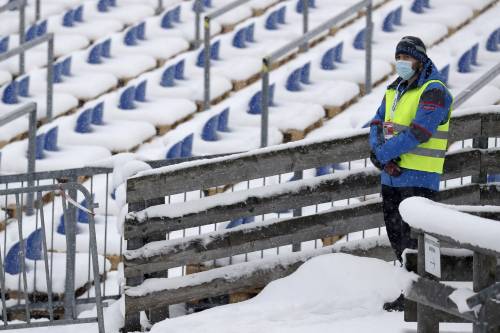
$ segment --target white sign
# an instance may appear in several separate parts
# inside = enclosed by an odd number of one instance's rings
[[[438,239],[429,235],[425,234],[424,238],[425,248],[425,271],[441,279],[441,273],[440,250],[440,244]]]

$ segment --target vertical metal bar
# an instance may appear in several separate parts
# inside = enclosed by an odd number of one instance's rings
[[[194,46],[195,50],[199,46],[201,42],[200,37],[200,32],[201,34],[200,28],[201,18],[202,4],[201,0],[195,0],[195,8],[194,6],[195,12],[195,29]]]
[[[65,289],[64,306],[65,310],[64,317],[66,319],[74,319],[76,314],[75,311],[75,283],[74,276],[75,278],[76,238],[76,211],[75,207],[67,205],[65,196],[63,196],[62,201],[65,227],[66,241],[66,270]],[[77,199],[77,195],[76,190],[70,189],[68,192],[69,197],[76,201]],[[76,182],[75,176],[70,176],[70,182]]]
[[[269,109],[269,70],[270,70],[267,58],[263,58],[263,66],[261,75],[262,77],[262,90],[261,109],[262,113],[261,118],[261,147],[268,147],[268,121],[269,115],[268,117]]]
[[[297,217],[302,216],[302,208],[300,207],[293,210],[293,217]],[[301,244],[300,242],[296,244],[292,244],[292,252],[297,252],[301,251]],[[299,180],[303,179],[303,171],[296,171],[294,174],[294,179]]]
[[[105,205],[104,220],[105,224],[104,229],[104,256],[108,255],[107,254],[107,233],[108,213],[108,200],[109,180],[109,173],[106,173],[105,181],[106,179],[105,191],[106,195],[105,196]],[[106,283],[107,279],[104,279],[103,284],[103,297],[107,296],[106,295]],[[103,267],[105,273],[106,271],[107,260],[104,260]]]
[[[48,40],[47,66],[47,96],[46,100],[47,104],[46,109],[47,109],[47,113],[46,117],[48,122],[51,122],[53,117],[53,72],[54,50],[54,36],[52,35]]]
[[[204,95],[203,110],[206,110],[210,108],[210,61],[211,63],[210,54],[210,18],[205,15],[204,22]]]
[[[28,164],[27,169],[28,175],[27,179],[28,179],[27,183],[28,187],[34,187],[34,174],[36,170],[36,166],[35,165],[36,161],[35,157],[36,143],[36,134],[37,112],[37,104],[33,104],[33,108],[29,115],[28,143]],[[33,214],[34,193],[30,191],[27,195],[27,205],[26,212],[28,216],[34,215]]]
[[[6,290],[5,285],[5,273],[3,268],[2,251],[0,247],[0,286],[1,290],[0,291],[1,295],[2,309],[2,317],[4,324],[5,328],[8,324],[7,317],[7,315],[6,296],[5,295]],[[5,246],[3,252],[5,253],[6,251]]]
[[[54,320],[54,316],[52,300],[53,299],[52,290],[52,275],[49,269],[48,256],[47,244],[46,239],[46,229],[44,217],[44,212],[43,207],[42,196],[41,192],[37,192],[37,200],[39,207],[41,225],[42,233],[42,241],[44,260],[45,273],[47,289],[48,296],[49,314],[49,319],[51,322]]]
[[[497,261],[496,257],[492,256],[485,255],[477,252],[473,252],[473,288],[474,292],[478,292],[496,282],[496,269]],[[477,333],[490,332],[482,319],[482,313],[480,312],[479,318],[481,322],[480,324],[473,324],[473,333]]]
[[[158,5],[156,9],[156,14],[160,14],[164,9],[163,0],[158,0]]]
[[[36,0],[35,5],[35,21],[36,21],[40,20],[41,16],[41,11],[40,0]]]
[[[26,3],[24,0],[19,8],[19,44],[20,46],[25,43],[26,18],[25,11],[26,13]],[[23,49],[19,54],[19,75],[23,75],[25,72],[25,52]]]
[[[19,213],[17,217],[20,249],[19,255],[22,256],[20,260],[23,280],[23,287],[25,302],[26,319],[27,323],[30,323],[30,314],[29,303],[28,290],[26,270],[25,259],[25,242],[23,237],[22,226],[22,219],[23,215],[22,210],[22,199],[20,205],[19,200],[19,194],[15,194],[16,205],[16,209]]]
[[[372,45],[373,33],[372,10],[372,1],[366,6],[366,18],[365,49],[365,94],[371,93],[372,87]]]
[[[439,333],[439,321],[435,318],[434,314],[435,310],[422,304],[417,303],[417,333]],[[424,234],[422,233],[418,235],[418,247],[417,268],[417,272],[420,277],[425,277],[425,251]]]
[[[303,27],[302,31],[304,36],[308,31],[309,29],[309,11],[308,0],[301,0],[302,2],[303,11],[302,15],[303,21]],[[305,52],[307,51],[309,47],[309,43],[307,41],[302,45],[299,48],[301,52]]]

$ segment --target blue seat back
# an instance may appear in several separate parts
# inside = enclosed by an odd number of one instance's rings
[[[137,25],[135,30],[136,34],[136,38],[139,40],[146,40],[146,22],[142,22]]]
[[[415,12],[416,13],[420,14],[424,13],[424,1],[422,0],[414,0],[414,1],[411,6],[411,11]]]
[[[203,6],[209,8],[210,8],[214,5],[212,5],[212,0],[202,0]]]
[[[43,234],[41,228],[35,230],[30,234],[26,240],[26,258],[32,260],[41,260],[42,258],[42,238]]]
[[[309,62],[302,66],[300,74],[300,83],[307,84],[311,84],[310,77],[311,67],[311,63]]]
[[[491,33],[488,37],[486,44],[486,49],[491,52],[495,52],[499,51],[500,35],[500,29],[497,29]],[[0,53],[2,52],[0,46]]]
[[[245,45],[246,39],[246,27],[239,29],[234,35],[232,41],[232,45],[237,48],[244,49],[242,48],[246,48],[246,43]]]
[[[58,126],[56,126],[51,129],[45,133],[44,148],[45,150],[50,151],[58,151]]]
[[[61,62],[58,62],[53,64],[53,68],[52,75],[53,83],[59,83],[63,82],[62,73],[62,67],[63,67]]]
[[[394,20],[393,15],[394,17],[394,13],[391,10],[386,16],[383,21],[382,30],[385,32],[392,32],[395,30],[393,26]]]
[[[471,64],[477,66],[479,65],[477,58],[478,57],[479,45],[477,42],[471,49]]]
[[[423,0],[423,6],[426,8],[431,8],[430,1],[431,0]]]
[[[64,215],[61,215],[59,220],[59,224],[57,226],[56,231],[58,234],[65,235],[65,230]]]
[[[471,62],[472,58],[471,51],[469,50],[465,51],[460,57],[458,61],[458,72],[463,73],[468,73],[472,71],[471,68]]]
[[[38,134],[35,139],[35,158],[38,160],[42,159],[45,157],[44,153],[45,137],[45,133],[40,133],[42,134]]]
[[[88,224],[90,222],[89,213],[85,211],[78,207],[77,220],[80,223],[84,223]],[[88,209],[90,209],[86,200],[87,199],[85,199],[80,202],[80,205]]]
[[[204,6],[203,1],[195,1],[197,0],[193,1],[193,5],[192,8],[193,12],[198,13],[200,13],[204,11],[205,10]]]
[[[87,62],[91,64],[99,64],[102,62],[101,57],[101,50],[102,44],[95,44],[90,50],[88,56]]]
[[[36,38],[37,31],[36,33],[37,27],[35,23],[34,25],[30,26],[27,30],[25,34],[25,42],[31,41],[32,40]]]
[[[120,95],[119,100],[119,108],[123,110],[131,110],[135,109],[134,98],[135,100],[135,88],[134,86],[130,86],[123,90]]]
[[[177,80],[183,80],[184,78],[185,61],[184,59],[180,61],[175,65],[175,73],[174,78]]]
[[[321,62],[321,68],[324,70],[334,70],[336,67],[334,63],[335,58],[336,48],[334,47],[329,49],[328,49],[322,57]]]
[[[189,134],[189,135],[185,137],[182,141],[181,153],[181,157],[191,157],[192,155],[192,151],[194,136],[194,134]]]
[[[172,10],[173,14],[173,21],[177,23],[180,23],[181,21],[181,5],[179,5]]]
[[[163,29],[170,29],[174,27],[173,24],[173,13],[170,9],[169,11],[165,12],[166,13],[162,16],[160,24]]]
[[[333,49],[335,49],[334,60],[337,62],[341,63],[343,59],[343,42],[341,42]]]
[[[36,29],[36,33],[37,37],[40,37],[46,34],[47,32],[48,25],[47,20],[44,20],[37,25]]]
[[[182,145],[182,141],[180,141],[170,147],[167,152],[165,158],[168,159],[174,159],[179,158],[181,157]]]
[[[74,25],[74,12],[71,8],[70,10],[66,11],[63,16],[62,19],[62,25],[66,27],[73,27]]]
[[[220,44],[221,44],[220,40],[218,40],[211,44],[210,49],[210,58],[213,60],[220,60]]]
[[[317,176],[321,176],[326,175],[331,173],[331,166],[327,165],[329,166],[325,166],[317,167],[315,171],[316,175]]]
[[[177,65],[171,65],[164,70],[161,77],[160,85],[164,87],[171,87],[175,86],[175,81],[176,69]]]
[[[262,93],[263,92],[259,91],[252,96],[249,102],[249,106],[248,113],[253,114],[261,114],[262,112],[262,104],[261,106],[262,100]]]
[[[92,108],[92,110],[91,123],[94,125],[104,125],[103,117],[104,113],[104,104],[105,103],[101,102],[97,104]]]
[[[84,20],[83,13],[84,15],[84,7],[85,6],[81,5],[79,6],[73,10],[73,18],[74,22],[83,22]]]
[[[402,16],[403,10],[402,6],[399,6],[398,8],[393,11],[393,23],[394,25],[401,26],[402,24]]]
[[[109,10],[108,7],[108,1],[106,0],[99,0],[97,4],[97,8],[99,12],[107,12]]]
[[[356,35],[353,43],[353,47],[358,50],[364,50],[365,48],[365,38],[366,28],[361,29]]]
[[[7,37],[2,37],[0,40],[0,54],[6,52],[8,50],[10,38],[9,36],[5,36]]]
[[[107,0],[108,2],[108,6],[115,7],[117,6],[117,1],[115,0]]]
[[[147,85],[147,80],[144,80],[138,84],[135,89],[135,100],[141,102],[145,102],[147,101],[146,97]]]
[[[89,133],[92,131],[91,126],[91,115],[92,109],[86,109],[78,115],[76,122],[75,131],[78,133]]]
[[[27,75],[22,78],[23,79],[18,79],[17,87],[18,91],[18,95],[24,97],[29,97],[30,77],[31,76]]]
[[[252,215],[251,217],[244,217],[233,220],[231,220],[229,224],[226,227],[226,229],[234,228],[235,227],[246,224],[254,222],[255,219]]]
[[[300,68],[293,70],[288,76],[286,82],[286,90],[294,92],[301,91],[302,89],[300,85],[301,68]]]
[[[200,49],[200,50],[197,57],[196,64],[197,67],[204,67],[205,57],[205,51],[204,49]]]
[[[131,27],[125,33],[123,41],[126,46],[134,46],[138,44],[136,36],[136,27]]]
[[[217,141],[218,137],[217,135],[218,121],[219,118],[218,115],[214,115],[216,116],[213,116],[204,124],[201,135],[202,139],[206,141]]]
[[[219,113],[218,125],[217,130],[223,132],[230,132],[228,125],[229,117],[229,108],[225,108],[221,113]]]
[[[448,83],[449,75],[449,73],[450,65],[448,64],[442,68],[439,72],[441,77],[442,82],[446,84]]]
[[[18,83],[15,81],[11,81],[4,89],[2,97],[2,102],[6,104],[16,104],[19,102],[18,99]]]
[[[103,57],[107,58],[111,58],[111,39],[107,39],[100,44],[100,55]]]
[[[248,26],[247,27],[245,31],[245,41],[248,42],[252,43],[255,42],[255,23],[253,23]]]
[[[5,272],[12,275],[16,275],[21,273],[22,272],[22,268],[21,259],[22,261],[21,252],[21,247],[19,242],[17,242],[10,248],[5,257],[4,262],[4,266]]]
[[[71,76],[72,58],[70,55],[69,57],[65,58],[62,62],[62,75],[67,76]]]
[[[279,29],[278,24],[278,15],[279,17],[278,11],[274,11],[270,13],[266,19],[265,24],[265,28],[268,30],[277,30]]]
[[[277,10],[278,16],[277,15],[277,20],[279,24],[286,24],[286,6],[284,6]]]

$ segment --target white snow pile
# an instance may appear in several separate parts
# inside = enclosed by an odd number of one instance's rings
[[[150,333],[168,332],[172,333],[181,332],[223,333],[228,332],[250,333],[259,332],[345,332],[337,328],[337,323],[342,327],[342,322],[351,319],[383,314],[382,303],[394,300],[411,285],[415,275],[386,262],[377,259],[357,257],[343,254],[328,254],[311,259],[299,268],[294,274],[271,283],[256,297],[245,302],[223,306],[191,315],[165,320],[153,326]]]

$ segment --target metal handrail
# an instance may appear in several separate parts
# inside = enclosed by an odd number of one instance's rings
[[[464,89],[456,96],[453,104],[453,108],[455,109],[461,106],[465,102],[469,99],[477,92],[486,85],[494,79],[500,74],[500,62],[493,67],[479,78],[472,83]]]
[[[25,29],[25,23],[26,17],[25,12],[27,1],[25,0],[13,0],[0,7],[0,13],[11,10],[19,9],[19,44],[21,45],[24,43],[25,39],[24,33]],[[19,53],[19,71],[21,75],[25,73],[25,55],[24,51]],[[37,6],[37,8],[37,14],[39,11]],[[39,13],[37,17],[38,20]]]
[[[261,147],[266,147],[268,144],[268,122],[269,82],[269,76],[272,69],[272,65],[279,59],[293,50],[298,48],[302,51],[308,42],[323,32],[332,28],[350,16],[357,13],[361,9],[366,8],[366,21],[365,44],[365,84],[366,94],[370,93],[372,88],[371,71],[371,57],[372,31],[373,27],[372,16],[372,0],[364,0],[347,9],[314,29],[308,32],[301,37],[285,45],[262,59],[263,64],[261,73],[262,83],[262,97],[261,102],[262,106],[261,135]]]

